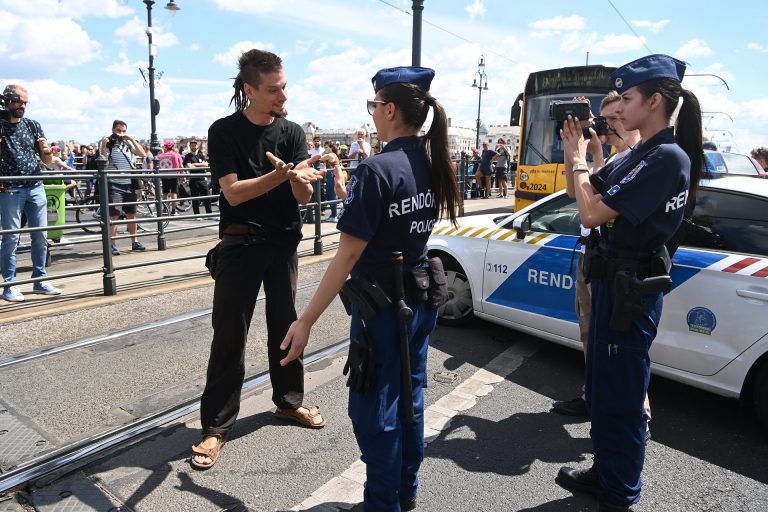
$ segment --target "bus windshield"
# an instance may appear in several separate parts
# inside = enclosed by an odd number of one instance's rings
[[[538,165],[552,163],[563,163],[564,159],[562,142],[559,138],[558,131],[555,121],[550,119],[549,112],[550,103],[554,100],[573,100],[573,93],[566,94],[549,94],[526,98],[524,105],[525,110],[523,117],[525,138],[524,143],[520,150],[520,165]],[[599,115],[599,106],[605,94],[589,94],[585,96],[590,100],[592,112],[595,116]]]

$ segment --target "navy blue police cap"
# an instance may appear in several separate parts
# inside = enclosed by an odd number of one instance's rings
[[[615,90],[620,94],[633,87],[640,84],[654,79],[665,78],[670,78],[682,81],[685,73],[686,65],[685,63],[672,57],[660,54],[646,56],[626,64],[618,68],[612,72],[609,79]]]
[[[387,85],[398,83],[412,84],[425,91],[429,91],[430,86],[435,74],[434,70],[430,68],[407,66],[400,66],[402,67],[387,68],[379,70],[371,80],[373,85],[374,91],[377,92]]]

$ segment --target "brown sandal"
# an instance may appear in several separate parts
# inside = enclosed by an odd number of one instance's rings
[[[196,468],[205,470],[211,468],[217,461],[220,455],[221,450],[225,443],[224,437],[220,434],[213,434],[204,436],[203,442],[207,438],[212,437],[218,440],[217,445],[209,449],[201,448],[200,445],[192,446],[192,450],[193,454],[190,460],[191,465]],[[208,457],[212,461],[209,463],[203,463],[195,461],[195,456],[201,456]]]
[[[314,406],[310,409],[300,407],[296,409],[282,409],[278,408],[275,412],[276,417],[283,420],[293,421],[303,426],[310,428],[320,428],[324,427],[326,422],[319,413],[320,410],[318,406]]]

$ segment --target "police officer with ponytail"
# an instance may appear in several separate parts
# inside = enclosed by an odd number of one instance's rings
[[[611,82],[622,98],[616,112],[626,130],[640,130],[641,140],[624,159],[609,163],[594,175],[589,175],[585,157],[587,148],[578,119],[565,120],[562,132],[566,159],[566,176],[573,186],[582,224],[589,228],[600,227],[601,239],[594,249],[585,254],[585,276],[591,281],[593,313],[589,330],[586,372],[586,399],[591,418],[594,461],[592,467],[583,469],[561,468],[555,481],[567,489],[597,495],[601,511],[624,511],[639,500],[642,486],[641,477],[645,453],[645,423],[643,404],[650,378],[649,351],[661,319],[663,294],[672,285],[669,276],[670,260],[665,245],[681,226],[685,210],[694,204],[703,158],[700,105],[694,94],[680,87],[686,64],[667,55],[650,55],[622,66],[611,74]]]
[[[356,168],[338,227],[342,234],[338,250],[306,310],[290,328],[281,348],[290,348],[285,364],[298,356],[307,344],[311,327],[343,287],[351,305],[349,414],[367,471],[363,508],[366,512],[411,510],[415,508],[419,469],[424,453],[424,411],[423,388],[426,384],[426,360],[429,335],[434,328],[445,276],[438,262],[427,258],[426,244],[434,222],[443,215],[455,223],[459,195],[449,156],[447,136],[447,118],[443,108],[428,91],[435,71],[418,66],[381,69],[372,79],[375,98],[366,102],[380,139],[387,143],[381,153],[366,159]],[[396,266],[392,264],[393,252],[401,252],[406,304],[397,302]],[[431,128],[424,137],[418,135],[431,109],[433,113]],[[410,374],[403,377],[404,362],[410,362]],[[408,348],[406,355],[399,352],[402,340]],[[412,310],[410,318],[402,315],[404,308]]]

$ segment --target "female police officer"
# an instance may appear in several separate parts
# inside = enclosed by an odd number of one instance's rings
[[[381,140],[387,142],[382,152],[363,161],[356,169],[338,228],[342,232],[338,250],[305,312],[289,329],[281,348],[291,348],[284,364],[301,354],[307,343],[310,329],[340,290],[348,275],[378,285],[391,296],[394,272],[391,257],[393,251],[402,251],[407,280],[410,269],[424,268],[427,262],[426,243],[435,220],[445,214],[455,223],[458,192],[449,157],[447,137],[447,118],[443,108],[428,91],[434,74],[433,70],[418,66],[381,69],[372,79],[376,96],[367,105]],[[417,471],[423,458],[423,388],[426,383],[426,358],[429,335],[435,326],[437,309],[410,299],[413,316],[407,326],[411,371],[412,396],[413,420],[403,418],[398,410],[407,407],[407,402],[400,403],[401,359],[398,350],[398,322],[394,305],[386,306],[364,321],[359,307],[353,305],[350,340],[370,342],[376,363],[370,390],[363,393],[350,389],[349,413],[367,471],[364,505],[366,511],[396,511],[414,509],[418,483]],[[433,111],[432,127],[423,138],[417,136],[431,107]]]
[[[622,66],[611,74],[612,84],[622,97],[616,112],[627,130],[639,129],[642,139],[623,160],[606,165],[590,179],[585,158],[586,145],[578,119],[567,119],[563,127],[567,179],[572,180],[582,224],[587,228],[601,226],[601,242],[590,256],[587,271],[592,284],[593,310],[587,351],[586,396],[592,423],[591,433],[595,460],[590,469],[561,468],[556,481],[568,489],[592,493],[599,497],[600,510],[625,510],[639,499],[642,483],[640,478],[645,454],[643,404],[650,377],[649,349],[656,334],[661,314],[663,289],[669,287],[669,262],[664,246],[681,224],[686,203],[693,204],[703,157],[700,107],[696,97],[680,85],[686,64],[665,55],[651,55]]]

